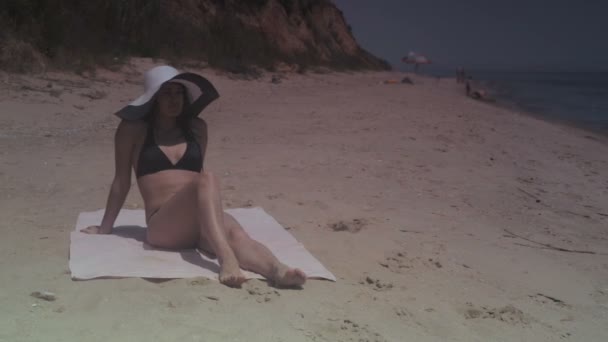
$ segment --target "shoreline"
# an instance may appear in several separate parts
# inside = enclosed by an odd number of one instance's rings
[[[595,128],[590,125],[585,125],[572,120],[561,119],[553,117],[549,114],[534,110],[526,107],[516,101],[510,101],[506,98],[502,98],[490,103],[500,108],[506,109],[516,114],[524,115],[553,124],[560,127],[575,129],[578,131],[582,131],[587,133],[592,134],[592,138],[602,142],[608,145],[608,129]]]
[[[559,126],[563,126],[578,129],[595,135],[593,138],[600,140],[603,142],[608,144],[608,128],[598,128],[591,125],[586,125],[577,121],[555,118],[548,114],[541,111],[535,111],[524,106],[514,101],[510,101],[506,99],[501,100],[497,100],[495,104],[498,106],[505,108],[514,112],[521,113]]]
[[[595,124],[578,121],[573,118],[559,118],[552,114],[550,110],[541,108],[535,109],[506,95],[504,96],[498,96],[494,97],[494,103],[499,106],[517,112],[521,112],[536,118],[549,122],[555,123],[559,125],[564,125],[581,129],[600,136],[606,141],[608,137],[608,120],[601,125],[600,126],[599,122]],[[479,84],[490,92],[491,95],[501,94],[501,87],[496,85],[490,84],[497,81],[490,81],[482,79],[480,80],[476,80],[475,83]],[[523,74],[531,74],[528,72],[520,72]],[[555,72],[549,72],[550,75]]]

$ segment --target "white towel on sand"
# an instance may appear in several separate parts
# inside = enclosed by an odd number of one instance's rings
[[[143,210],[122,210],[117,218],[113,235],[92,235],[79,232],[82,228],[100,223],[104,213],[104,209],[96,211],[80,213],[75,228],[71,235],[69,266],[73,279],[83,280],[104,277],[180,278],[205,277],[216,279],[219,268],[217,260],[209,258],[193,249],[176,251],[170,251],[153,248],[145,243],[145,215]],[[251,237],[265,245],[276,255],[278,259],[289,266],[300,268],[311,278],[321,278],[336,281],[335,277],[288,232],[271,216],[261,208],[238,208],[227,210],[243,227]],[[259,275],[251,272],[243,272],[247,278],[264,278]]]

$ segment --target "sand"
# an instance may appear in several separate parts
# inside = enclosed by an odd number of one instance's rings
[[[210,69],[198,70],[216,85],[222,97],[202,113],[211,130],[206,167],[220,176],[225,207],[261,206],[281,223],[338,278],[337,282],[310,280],[302,290],[277,290],[258,280],[251,280],[241,289],[229,289],[210,279],[180,279],[165,281],[134,279],[71,280],[68,268],[69,232],[73,229],[78,213],[103,208],[113,175],[113,132],[119,120],[111,114],[140,94],[141,73],[154,64],[149,60],[134,60],[117,73],[104,70],[85,76],[55,73],[33,76],[0,74],[0,268],[0,341],[560,341],[608,341],[608,143],[605,137],[470,99],[453,79],[438,80],[409,74],[415,85],[383,83],[405,75],[391,72],[282,75],[281,83],[271,83],[271,73],[253,81],[234,79]],[[124,207],[142,208],[142,202],[135,183]],[[53,301],[30,296],[34,292],[54,294]]]

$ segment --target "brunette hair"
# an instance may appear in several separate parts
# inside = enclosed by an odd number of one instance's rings
[[[193,118],[187,115],[187,107],[190,102],[188,98],[187,93],[185,86],[179,83],[175,82],[177,84],[182,88],[183,92],[182,106],[182,110],[176,119],[177,124],[181,129],[186,139],[194,139],[194,133],[192,127],[192,122]],[[149,129],[153,129],[156,116],[158,112],[157,98],[155,93],[153,100],[153,104],[150,109],[150,111],[142,118],[147,124]]]

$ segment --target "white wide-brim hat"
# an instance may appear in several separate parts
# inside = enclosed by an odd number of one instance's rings
[[[184,104],[185,115],[192,117],[198,116],[206,106],[219,97],[219,94],[213,85],[205,78],[197,74],[191,73],[179,73],[177,69],[167,65],[155,67],[147,71],[144,75],[144,93],[131,103],[114,114],[125,120],[137,120],[142,118],[150,112],[154,103],[153,98],[162,85],[168,82],[172,82],[181,84],[185,87],[187,95],[188,103]]]

